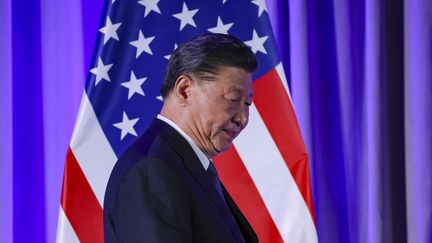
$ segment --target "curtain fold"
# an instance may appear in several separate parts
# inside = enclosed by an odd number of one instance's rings
[[[407,216],[408,242],[432,242],[432,181],[431,177],[432,169],[432,1],[411,0],[413,1],[405,1],[404,10],[404,14],[406,19],[404,23],[405,55],[405,78],[404,82],[405,86],[404,94],[405,116],[405,152],[406,162]]]
[[[13,176],[12,180],[13,192],[13,241],[23,242],[32,240],[38,242],[45,242],[46,238],[45,223],[46,225],[45,204],[44,175],[44,138],[42,92],[41,51],[40,18],[39,11],[40,1],[13,0],[11,5],[12,19],[12,113],[12,136]]]
[[[10,34],[12,29],[11,20],[11,0],[0,1],[0,16],[2,21],[0,21],[0,44],[0,72],[1,76],[0,83],[0,109],[1,113],[0,126],[0,134],[2,134],[0,141],[0,242],[11,242],[13,238],[12,233],[12,218],[13,190],[11,182],[12,178],[12,125],[12,107],[11,103],[12,97],[12,70],[11,65],[12,55],[11,51],[12,47],[12,39]]]

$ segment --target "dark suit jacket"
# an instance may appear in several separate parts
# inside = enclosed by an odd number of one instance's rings
[[[172,127],[159,119],[155,119],[143,136],[127,149],[116,164],[111,174],[106,190],[104,204],[104,232],[105,242],[216,242],[258,242],[257,238],[252,228],[225,189],[226,204],[217,192],[214,186],[206,175],[202,164],[187,141]]]

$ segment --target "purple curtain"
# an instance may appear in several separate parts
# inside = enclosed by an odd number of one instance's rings
[[[283,1],[267,1],[268,13],[272,21],[299,122],[310,157],[317,230],[320,242],[432,242],[432,2],[425,0],[353,0]],[[0,93],[0,131],[2,135],[0,142],[0,242],[55,242],[64,161],[89,66],[101,15],[102,1],[4,0],[0,2]]]
[[[0,142],[0,242],[55,242],[60,197],[65,156],[75,121],[96,36],[101,13],[102,1],[12,0],[2,0],[0,4],[0,29],[2,38],[0,38],[0,71],[1,75],[0,86],[0,109],[2,113],[0,121],[0,131],[2,135]]]
[[[432,2],[419,0],[382,0],[378,1],[360,0],[347,1],[339,0],[308,1],[268,1],[269,11],[279,46],[289,78],[293,101],[311,161],[311,170],[318,236],[320,242],[432,242],[432,25]]]

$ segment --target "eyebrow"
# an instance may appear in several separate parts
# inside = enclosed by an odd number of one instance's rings
[[[229,88],[228,91],[229,92],[236,92],[240,94],[242,94],[242,88],[238,86],[233,86]],[[247,96],[245,97],[248,98],[254,99],[253,98],[254,94],[254,90],[252,88],[252,92]]]

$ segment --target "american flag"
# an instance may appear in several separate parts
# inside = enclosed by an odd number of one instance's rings
[[[103,202],[105,189],[111,171],[121,153],[143,133],[163,106],[159,91],[170,54],[178,45],[194,36],[208,32],[231,34],[245,42],[257,56],[259,68],[253,75],[255,95],[253,104],[250,108],[250,118],[248,126],[234,142],[230,149],[214,159],[222,181],[255,230],[261,242],[317,242],[312,203],[307,153],[298,127],[282,65],[277,53],[276,46],[264,0],[221,0],[207,1],[187,0],[183,1],[163,0],[110,0],[105,2],[104,13],[97,39],[97,43],[82,99],[79,113],[66,159],[58,225],[57,242],[103,242]]]

